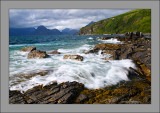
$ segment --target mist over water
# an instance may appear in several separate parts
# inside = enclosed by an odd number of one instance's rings
[[[97,44],[102,43],[122,43],[114,39],[107,41],[103,41],[96,38],[105,36],[97,35],[88,36],[68,35],[64,35],[58,36],[40,36],[16,37],[16,42],[14,37],[10,37],[9,54],[9,84],[10,90],[16,90],[25,91],[33,87],[41,84],[46,85],[56,81],[60,83],[68,81],[76,81],[84,84],[86,88],[92,89],[103,88],[110,85],[115,84],[123,80],[129,80],[127,76],[129,67],[135,68],[134,64],[131,60],[127,59],[123,60],[115,60],[107,62],[108,61],[101,59],[108,56],[102,56],[100,53],[96,54],[84,54],[83,52],[92,48]],[[52,55],[48,58],[40,59],[27,59],[28,52],[24,52],[20,51],[22,48],[28,46],[35,46],[39,50],[43,50],[47,52],[54,50],[58,50],[62,54],[56,54]],[[43,76],[38,75],[27,79],[21,76],[18,76],[19,73],[31,73],[36,72],[46,70],[50,72],[47,75]],[[67,59],[63,59],[63,55],[79,55],[83,56],[84,60],[82,62],[74,60]]]

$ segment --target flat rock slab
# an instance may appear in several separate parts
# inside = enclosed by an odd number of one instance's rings
[[[66,82],[58,85],[54,83],[43,87],[43,85],[36,86],[33,88],[28,90],[23,94],[18,91],[9,91],[9,99],[10,104],[70,104],[75,102],[76,98],[84,88],[84,85],[80,83],[76,82]]]

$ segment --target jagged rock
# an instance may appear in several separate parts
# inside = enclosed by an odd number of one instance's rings
[[[59,54],[61,53],[56,50],[53,51],[48,53],[49,54]]]
[[[29,52],[37,49],[35,48],[37,47],[25,47],[20,50],[22,51]]]
[[[28,58],[27,56],[28,59],[37,58],[44,58],[48,57],[48,56],[45,51],[34,50],[28,53]]]
[[[83,61],[83,57],[79,55],[64,55],[63,59],[72,59],[80,61]]]

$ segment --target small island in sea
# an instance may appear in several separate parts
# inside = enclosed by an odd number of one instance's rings
[[[151,104],[151,9],[73,9],[10,9],[9,13],[10,18],[9,23],[10,27],[9,32],[9,104]]]

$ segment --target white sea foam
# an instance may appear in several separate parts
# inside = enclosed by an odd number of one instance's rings
[[[117,44],[115,43],[122,44],[122,42],[117,40],[116,38],[110,38],[112,39],[104,40],[99,40],[105,43],[110,43]]]
[[[99,54],[84,54],[83,51],[89,49],[93,47],[93,45],[83,44],[85,45],[79,46],[81,47],[66,49],[68,48],[58,49],[58,51],[62,53],[57,55],[52,55],[48,58],[42,59],[27,59],[27,56],[28,52],[16,51],[15,50],[10,52],[10,76],[14,77],[16,73],[27,73],[34,72],[38,70],[52,70],[54,71],[44,76],[35,76],[25,81],[20,82],[16,85],[12,85],[16,78],[16,77],[12,80],[10,82],[10,90],[16,90],[25,91],[33,87],[41,84],[45,85],[49,84],[54,81],[56,81],[59,83],[69,81],[76,81],[84,84],[86,88],[94,89],[101,88],[105,87],[109,85],[116,84],[121,81],[124,80],[129,80],[127,76],[129,68],[129,67],[136,68],[134,64],[131,60],[127,59],[123,60],[115,60],[107,62],[101,58],[106,57],[102,55],[101,54],[102,50],[97,53]],[[83,56],[84,60],[82,62],[74,60],[67,59],[63,59],[63,55],[68,55],[74,54],[72,55],[79,55]]]
[[[94,39],[91,37],[87,38],[90,39]]]
[[[132,61],[128,59],[124,60],[111,61],[106,63],[103,59],[102,61],[103,56],[102,56],[99,51],[99,54],[86,54],[80,53],[81,49],[89,48],[88,44],[81,47],[76,49],[60,49],[59,51],[63,52],[62,53],[61,55],[54,55],[49,58],[43,59],[28,59],[20,58],[23,62],[23,66],[18,69],[13,71],[13,72],[17,73],[38,70],[42,70],[50,68],[50,69],[55,70],[51,73],[45,76],[36,76],[26,81],[22,82],[9,88],[12,90],[18,90],[25,91],[37,85],[41,84],[45,85],[48,84],[53,81],[57,81],[59,83],[69,81],[76,81],[84,84],[86,88],[94,89],[101,88],[105,87],[109,85],[115,84],[122,80],[128,80],[127,74],[128,72],[129,67],[131,67],[135,68],[135,66],[132,62]],[[71,60],[67,60],[63,59],[63,55],[67,53],[83,55],[82,56],[84,57],[84,61],[80,62],[81,61]],[[27,54],[25,53],[18,52],[16,53],[23,54]],[[16,63],[15,65],[21,65],[17,63]],[[12,72],[10,73],[13,74]]]

